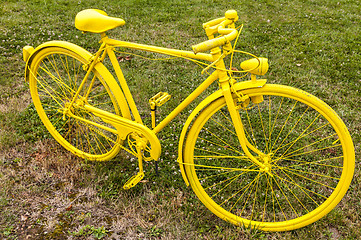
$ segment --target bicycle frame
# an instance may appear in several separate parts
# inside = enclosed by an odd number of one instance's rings
[[[211,51],[211,54],[200,53],[196,54],[190,51],[166,48],[123,41],[108,38],[105,33],[102,33],[101,46],[99,50],[94,56],[87,73],[89,73],[98,61],[98,60],[103,61],[107,55],[108,55],[114,69],[120,85],[130,109],[136,123],[143,125],[143,123],[133,98],[118,62],[113,50],[114,47],[122,47],[180,57],[208,61],[215,65],[216,70],[185,99],[166,117],[149,133],[147,135],[152,137],[154,145],[158,145],[154,139],[154,134],[158,133],[166,126],[181,112],[203,92],[215,81],[219,80],[220,85],[228,107],[230,114],[235,126],[239,141],[243,150],[250,159],[256,164],[267,171],[267,166],[258,160],[249,152],[248,148],[263,158],[267,157],[251,144],[247,140],[244,132],[242,123],[232,96],[232,91],[230,85],[230,81],[234,81],[227,74],[221,52],[219,49]],[[106,114],[102,111],[93,107],[86,106],[87,110],[102,115],[102,118],[106,117],[110,123],[118,129],[122,128],[120,123],[116,124],[114,117],[110,114]],[[77,92],[74,96],[73,103],[76,98],[89,74],[86,74]],[[160,150],[152,154],[152,156],[156,161],[156,156],[160,155]],[[125,131],[126,135],[130,132],[129,131]],[[147,129],[144,125],[143,131]],[[126,136],[122,135],[124,139]]]
[[[100,52],[103,48],[106,54],[103,53],[102,60],[107,53],[110,59],[122,89],[128,102],[131,111],[134,117],[136,122],[142,123],[140,116],[133,99],[125,79],[123,75],[118,62],[112,49],[114,47],[122,47],[139,50],[169,55],[171,56],[191,58],[192,59],[203,60],[211,62],[214,61],[214,57],[210,54],[203,54],[205,53],[195,54],[190,51],[179,50],[134,43],[110,39],[106,35],[101,35],[104,46],[100,48]],[[193,101],[218,78],[216,72],[211,75],[198,87],[177,107],[164,119],[153,129],[153,132],[158,133],[168,124],[185,108]]]

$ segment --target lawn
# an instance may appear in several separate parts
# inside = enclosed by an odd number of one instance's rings
[[[298,1],[236,0],[232,1],[128,0],[121,1],[43,0],[1,1],[0,15],[0,239],[358,239],[361,234],[361,184],[360,179],[361,105],[361,7],[358,1],[310,0]],[[77,12],[89,8],[97,8],[106,11],[108,15],[123,18],[127,24],[109,32],[109,37],[141,43],[187,50],[191,50],[191,45],[206,40],[202,23],[223,15],[227,9],[236,9],[244,27],[237,48],[269,59],[270,69],[266,76],[268,82],[288,85],[302,89],[317,96],[328,104],[338,113],[350,131],[356,151],[355,173],[349,191],[337,207],[322,219],[306,227],[289,232],[273,233],[231,225],[218,218],[202,205],[190,188],[183,181],[177,161],[178,145],[178,136],[189,113],[198,102],[188,108],[158,135],[162,144],[162,154],[159,164],[159,177],[155,172],[153,162],[145,163],[146,178],[135,187],[127,191],[122,188],[125,182],[136,172],[137,160],[124,153],[119,154],[110,162],[91,162],[82,160],[65,151],[48,133],[38,117],[30,96],[28,83],[24,81],[25,64],[22,59],[22,47],[27,45],[36,46],[49,40],[60,40],[72,42],[94,53],[98,47],[99,36],[95,34],[84,34],[74,27],[74,19]],[[159,110],[159,118],[163,116],[203,80],[201,69],[193,63],[177,59],[168,61],[149,61],[135,57],[122,63],[125,74],[142,116],[149,122],[149,108],[148,99],[161,90],[172,94],[172,99]],[[125,58],[128,53],[119,53]]]

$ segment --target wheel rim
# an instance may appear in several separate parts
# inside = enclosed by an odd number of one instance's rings
[[[113,157],[119,150],[120,140],[116,134],[110,133],[100,128],[76,119],[70,117],[67,111],[74,115],[108,127],[114,128],[95,115],[85,110],[83,104],[87,103],[115,114],[119,114],[117,103],[112,93],[99,73],[95,69],[90,75],[87,82],[72,107],[69,106],[77,88],[84,77],[86,73],[86,61],[75,53],[64,49],[45,49],[44,54],[38,53],[39,57],[34,59],[30,72],[30,84],[31,94],[36,108],[40,117],[47,128],[55,139],[68,150],[83,158],[91,160],[107,160]],[[86,91],[91,87],[91,91]],[[84,98],[88,95],[87,99]]]
[[[321,101],[315,101],[315,97],[308,97],[307,101],[316,108],[320,108],[324,116],[309,108],[301,106],[305,94],[296,93],[290,88],[266,87],[262,94],[265,95],[278,90],[279,97],[265,98],[263,102],[241,113],[242,121],[245,127],[248,140],[270,156],[270,172],[260,171],[258,167],[252,164],[244,157],[242,149],[237,145],[238,141],[229,125],[230,118],[226,110],[221,112],[223,101],[213,104],[218,106],[213,109],[200,114],[200,119],[195,120],[194,125],[198,130],[190,130],[189,134],[193,136],[193,140],[187,141],[185,152],[191,151],[185,155],[186,170],[191,184],[197,195],[208,208],[221,218],[225,218],[235,224],[251,224],[267,230],[287,230],[301,227],[317,220],[331,210],[341,199],[345,193],[351,180],[353,171],[352,160],[350,156],[349,137],[341,130],[339,118]],[[295,100],[285,101],[285,96],[290,96],[291,91]],[[255,90],[246,92],[251,96],[256,96]],[[345,160],[346,170],[341,171]],[[222,138],[220,128],[226,133]],[[292,114],[299,116],[292,120]],[[217,113],[209,118],[204,116]],[[343,159],[343,149],[347,157]],[[286,137],[281,139],[282,131]],[[327,124],[328,118],[333,124]],[[337,141],[337,133],[341,139]],[[285,106],[288,111],[282,111]],[[258,128],[254,128],[256,121]],[[263,142],[256,142],[261,138]],[[337,132],[332,129],[336,126]],[[312,143],[303,144],[309,141]]]

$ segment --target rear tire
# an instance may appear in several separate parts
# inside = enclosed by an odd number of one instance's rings
[[[88,60],[81,55],[71,50],[62,47],[52,46],[40,50],[34,57],[29,67],[29,82],[31,95],[36,109],[43,123],[54,138],[65,148],[76,155],[85,159],[103,161],[111,159],[119,152],[122,142],[118,135],[64,114],[64,110],[72,100],[80,84],[85,76],[87,67]],[[94,68],[87,79],[85,84],[70,110],[74,115],[107,127],[114,129],[114,127],[106,123],[100,118],[85,109],[80,105],[85,101],[91,105],[114,114],[120,115],[120,110],[117,99],[112,91],[104,79],[107,74],[104,69],[98,68]],[[90,93],[86,100],[84,100],[86,95],[90,87]]]

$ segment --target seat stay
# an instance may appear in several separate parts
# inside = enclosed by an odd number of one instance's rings
[[[87,82],[89,76],[97,62],[96,60],[98,59],[101,54],[102,51],[98,51],[93,58],[89,59],[89,63],[87,65],[83,65],[87,68],[87,71],[75,94],[74,95],[69,105],[70,106],[72,106],[78,97],[80,93],[84,86],[85,82]],[[85,92],[87,92],[86,97],[88,96],[90,92],[89,92],[92,86],[92,84],[90,84],[89,89]],[[102,44],[100,48],[101,49],[103,49],[105,45],[106,44]]]

